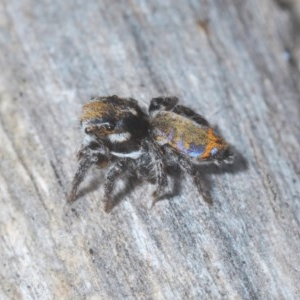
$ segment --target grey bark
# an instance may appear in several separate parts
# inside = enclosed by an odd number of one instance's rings
[[[299,149],[300,139],[299,62],[299,1],[244,0],[194,1],[143,0],[65,1],[1,0],[0,7],[0,262],[0,299],[299,299],[300,295],[300,186]],[[162,201],[150,210],[153,185],[143,182],[129,192],[110,214],[104,213],[102,197],[105,172],[94,169],[82,185],[78,200],[70,206],[66,202],[66,195],[76,168],[76,154],[82,138],[78,123],[81,107],[92,95],[113,95],[137,98],[145,110],[151,98],[163,95],[177,95],[183,104],[195,109],[220,129],[224,137],[237,149],[237,161],[230,169],[202,168],[203,183],[213,202],[212,206],[207,205],[187,176],[183,176],[181,192],[169,201]]]

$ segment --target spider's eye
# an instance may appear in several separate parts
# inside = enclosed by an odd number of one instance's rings
[[[104,126],[106,130],[112,131],[114,128],[115,127],[114,124],[110,123],[106,124]]]

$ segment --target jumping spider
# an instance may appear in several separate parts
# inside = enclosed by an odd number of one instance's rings
[[[153,195],[153,204],[163,198],[167,184],[166,167],[179,166],[183,169],[192,177],[196,186],[200,189],[200,183],[196,169],[197,165],[204,163],[213,163],[219,165],[223,163],[228,164],[233,163],[233,157],[228,144],[224,139],[217,135],[204,118],[185,106],[179,105],[177,97],[161,97],[152,99],[148,110],[149,114],[145,114],[139,106],[137,101],[131,98],[121,98],[115,96],[93,98],[91,102],[84,105],[81,120],[81,125],[85,134],[81,148],[78,154],[79,166],[73,180],[71,192],[68,197],[68,202],[73,202],[76,197],[76,193],[88,170],[93,165],[97,165],[102,168],[109,168],[106,176],[104,197],[106,201],[105,211],[109,212],[114,206],[112,194],[116,179],[122,175],[135,174],[137,178],[143,178],[156,183],[156,189]]]

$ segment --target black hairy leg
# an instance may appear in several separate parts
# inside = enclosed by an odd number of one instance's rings
[[[173,109],[176,105],[178,102],[178,98],[176,97],[156,97],[158,98],[153,98],[150,103],[149,109],[148,110],[150,114],[155,111],[169,111]]]
[[[93,164],[94,162],[87,157],[85,157],[80,159],[78,168],[75,174],[74,178],[72,182],[72,187],[67,199],[68,202],[72,202],[75,201],[78,188],[79,188],[79,186],[85,177],[86,174],[89,169]]]
[[[167,184],[167,177],[164,169],[164,165],[162,160],[156,160],[154,165],[157,178],[156,181],[156,188],[152,195],[153,196],[152,207],[154,206],[156,202],[160,201],[163,197],[165,193],[165,191]]]
[[[173,110],[173,112],[177,114],[192,120],[200,125],[209,127],[209,123],[208,122],[205,118],[200,115],[196,113],[191,109],[187,107],[180,105],[176,105]]]
[[[213,204],[212,203],[211,197],[204,192],[197,167],[191,163],[188,159],[181,154],[175,151],[172,147],[168,145],[164,145],[163,148],[165,150],[166,154],[170,156],[171,157],[176,157],[177,159],[176,161],[183,170],[187,172],[192,179],[198,190],[199,194],[203,196],[204,201],[209,204]],[[173,163],[175,163],[174,158],[173,159]]]
[[[152,162],[151,162],[154,175],[156,179],[156,188],[152,195],[153,197],[152,206],[150,207],[153,207],[157,201],[160,201],[165,193],[165,190],[167,186],[168,181],[167,180],[167,176],[164,163],[163,153],[158,144],[153,140],[148,144],[149,154],[152,158]]]
[[[153,98],[151,101],[149,108],[149,113],[160,110],[161,111],[171,111],[177,114],[192,120],[200,125],[205,126],[209,126],[209,124],[207,120],[203,117],[195,112],[191,109],[187,107],[181,105],[177,105],[178,101],[178,97],[159,97],[157,98]]]
[[[80,185],[84,179],[87,173],[91,166],[95,164],[99,166],[105,165],[108,161],[108,157],[104,156],[104,148],[99,147],[100,145],[93,142],[81,148],[77,155],[79,161],[79,165],[76,172],[71,186],[71,190],[67,198],[67,202],[71,202],[75,201],[77,192]]]
[[[114,201],[113,197],[111,196],[114,186],[115,182],[118,178],[122,174],[125,172],[128,165],[128,159],[120,159],[112,166],[107,175],[104,188],[105,211],[106,212],[110,212],[113,208],[115,204]]]

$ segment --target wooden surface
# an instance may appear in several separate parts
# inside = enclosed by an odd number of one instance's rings
[[[300,136],[299,26],[300,4],[294,1],[248,0],[193,1],[145,0],[65,1],[2,0],[0,4],[0,144],[0,299],[295,299],[300,299],[300,166],[299,162]],[[213,202],[210,208],[198,194],[189,177],[183,176],[181,192],[169,201],[162,201],[150,210],[153,185],[146,183],[136,186],[110,214],[104,213],[102,200],[104,172],[94,169],[81,187],[79,199],[70,206],[64,200],[77,165],[75,157],[82,138],[78,122],[82,106],[92,95],[112,95],[137,98],[145,110],[151,98],[162,95],[177,95],[182,103],[196,110],[217,126],[239,154],[236,164],[229,169],[203,168],[203,179]]]

